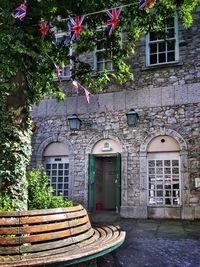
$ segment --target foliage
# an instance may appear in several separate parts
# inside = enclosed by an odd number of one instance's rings
[[[12,12],[23,0],[1,0],[0,15],[0,56],[1,60],[0,69],[0,152],[0,175],[3,179],[2,191],[11,196],[16,203],[18,209],[25,209],[27,197],[26,168],[30,159],[31,122],[30,118],[31,110],[31,105],[38,102],[49,93],[60,98],[64,96],[60,84],[53,81],[52,76],[55,63],[67,65],[69,61],[73,61],[72,78],[78,80],[81,84],[86,86],[92,91],[100,91],[109,84],[110,79],[116,79],[120,84],[125,83],[127,79],[134,79],[127,61],[129,54],[135,52],[135,45],[141,34],[146,33],[152,28],[159,29],[168,17],[174,16],[176,11],[187,28],[192,22],[192,12],[200,2],[200,0],[163,0],[157,1],[153,9],[139,10],[138,5],[138,0],[117,1],[111,0],[82,0],[75,2],[71,0],[34,0],[28,1],[27,14],[24,22],[16,20],[11,16]],[[66,44],[62,42],[57,46],[54,41],[54,27],[62,31],[66,31],[67,21],[60,18],[66,18],[70,15],[76,16],[107,9],[116,6],[125,5],[135,3],[127,8],[123,8],[118,27],[114,33],[109,37],[106,30],[96,31],[97,26],[101,28],[106,22],[105,13],[86,17],[87,29],[81,32],[81,37],[76,43],[76,48],[73,55],[69,58],[70,43]],[[114,64],[114,72],[95,73],[91,65],[82,61],[80,55],[84,53],[91,53],[98,43],[106,48],[105,53],[112,53]],[[49,22],[51,30],[43,42],[39,30],[39,24],[42,18]],[[125,46],[122,45],[119,33],[124,27],[126,31],[127,41]]]
[[[52,196],[53,190],[50,186],[49,188],[48,184],[49,178],[44,171],[42,167],[43,166],[41,166],[36,169],[34,169],[28,172],[27,176],[28,180],[28,207],[30,210],[35,209],[46,209],[51,208],[66,207],[73,206],[73,202],[68,200],[65,200],[62,195],[58,196]]]
[[[14,204],[13,197],[12,199],[9,195],[5,194],[0,194],[0,211],[12,211],[16,209],[17,208],[15,202]]]

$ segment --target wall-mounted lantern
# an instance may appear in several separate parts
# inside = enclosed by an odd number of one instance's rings
[[[134,109],[130,109],[126,114],[127,118],[127,122],[128,126],[137,126],[139,118],[139,116],[138,114]]]
[[[68,121],[70,129],[73,130],[80,130],[81,125],[82,121],[80,120],[76,114],[71,115],[73,116],[68,117]]]

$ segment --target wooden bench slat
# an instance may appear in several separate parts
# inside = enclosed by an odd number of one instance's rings
[[[80,217],[86,216],[87,214],[85,210],[81,210],[77,215],[77,212],[73,212],[68,214],[69,213],[61,213],[49,215],[40,216],[22,217],[20,220],[20,224],[29,224],[42,223],[54,221],[60,221],[64,220],[73,219]]]
[[[17,217],[6,217],[4,218],[0,217],[0,224],[1,226],[8,225],[16,225],[20,224],[20,219]]]
[[[15,254],[19,254],[20,252],[20,246],[16,246],[6,247],[1,246],[0,249],[0,255],[8,255],[8,254],[10,255]]]
[[[79,211],[77,212],[84,210],[84,209],[81,205],[77,205],[77,206],[68,207],[64,208],[48,209],[34,210],[24,211],[20,212],[20,215],[21,217],[24,216],[46,215],[53,214],[64,213],[68,212],[66,213],[74,212]]]
[[[66,237],[74,235],[79,233],[80,234],[83,232],[87,231],[90,227],[90,224],[88,223],[82,226],[79,226],[75,228],[72,228],[65,230],[53,232],[49,232],[47,233],[34,235],[26,236],[22,236],[21,239],[21,243],[31,243],[45,241],[60,239],[64,237]]]
[[[41,244],[34,244],[30,246],[21,246],[20,251],[22,253],[30,253],[42,251],[47,250],[54,250],[52,249],[68,246],[75,243],[73,238],[70,235],[70,237],[57,241],[49,242]],[[82,243],[83,241],[83,240],[91,237],[94,233],[94,228],[93,230],[92,228],[88,230],[87,233],[79,235],[79,239]]]

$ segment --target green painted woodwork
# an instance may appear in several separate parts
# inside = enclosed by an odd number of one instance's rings
[[[121,200],[121,156],[118,152],[116,159],[116,177],[117,181],[116,190],[116,207],[118,211],[120,210]]]
[[[57,264],[59,263],[48,265],[46,266],[53,267],[63,267],[71,265],[76,264],[83,262],[88,261],[93,259],[104,255],[111,252],[116,249],[123,244],[124,241],[120,242],[114,246],[107,249],[98,253],[93,254],[88,256],[76,259],[66,262],[68,263],[63,263]]]
[[[89,155],[89,169],[88,174],[89,172],[88,191],[88,209],[91,213],[93,211],[94,205],[94,185],[95,169],[95,160],[94,155],[90,154]]]

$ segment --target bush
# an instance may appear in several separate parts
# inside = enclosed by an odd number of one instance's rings
[[[28,185],[28,208],[29,210],[36,209],[46,209],[51,208],[68,207],[73,206],[73,202],[68,200],[65,200],[62,195],[58,196],[54,196],[52,195],[53,191],[53,188],[48,186],[49,177],[47,175],[44,171],[43,167],[39,166],[37,169],[33,169],[27,173]]]
[[[16,210],[17,207],[13,200],[9,195],[5,194],[1,193],[3,194],[0,194],[0,211],[11,211]]]

